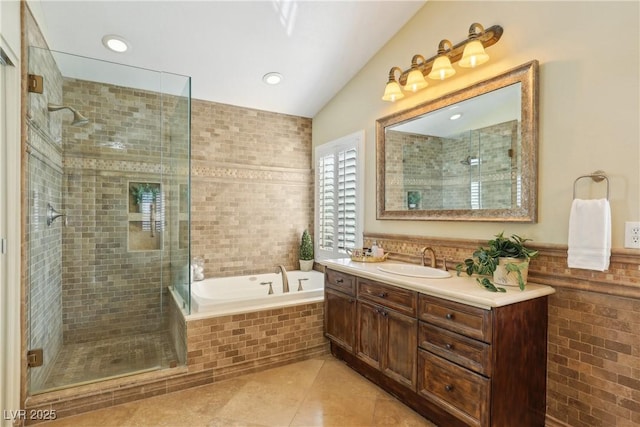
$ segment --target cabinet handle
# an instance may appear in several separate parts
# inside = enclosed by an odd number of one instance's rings
[[[378,297],[383,298],[385,298],[389,295],[385,292],[380,292],[382,293],[378,293]]]
[[[447,384],[446,386],[445,384],[445,390],[448,392],[452,392],[454,388],[452,385]]]
[[[337,278],[336,283],[339,284],[343,283],[343,279],[338,279]]]
[[[389,314],[382,309],[376,309],[375,311],[379,314],[383,316],[387,316]]]
[[[451,350],[453,349],[453,345],[448,343],[445,345],[446,349]]]
[[[454,314],[452,313],[447,313],[445,317],[447,318],[445,319],[452,320],[453,320],[454,316]]]

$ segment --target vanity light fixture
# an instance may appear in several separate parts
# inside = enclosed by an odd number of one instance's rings
[[[489,57],[484,50],[498,42],[503,33],[503,28],[497,24],[486,29],[479,23],[474,23],[469,27],[468,38],[454,46],[448,39],[441,40],[438,47],[437,55],[425,60],[423,56],[417,54],[413,56],[411,66],[407,71],[397,67],[392,67],[389,73],[389,77],[382,100],[393,102],[404,97],[404,92],[415,92],[428,86],[425,75],[434,80],[443,80],[454,75],[457,71],[451,66],[457,62],[459,66],[473,68],[488,61]],[[397,78],[396,71],[401,71]]]
[[[411,69],[410,69],[405,86],[402,88],[406,91],[410,91],[415,92],[428,86],[428,82],[426,81],[422,72],[419,68],[418,60],[424,65],[425,59],[422,55],[414,55],[412,59]]]
[[[129,45],[127,41],[123,38],[119,36],[115,35],[106,35],[102,38],[102,42],[105,47],[110,50],[117,53],[124,53],[129,49]]]
[[[452,65],[450,60],[446,52],[451,50],[452,44],[449,40],[445,39],[440,41],[438,48],[437,56],[433,64],[432,69],[428,76],[430,79],[439,80],[443,80],[454,75],[456,72]],[[448,44],[448,50],[444,47]]]
[[[478,39],[479,36],[484,33],[484,29],[481,24],[475,23],[470,26],[469,30],[468,41],[465,46],[462,57],[459,62],[459,66],[467,68],[473,68],[486,62],[489,60],[489,55],[485,52],[483,44]]]
[[[402,74],[402,70],[398,67],[393,67],[389,72],[389,76],[382,99],[386,101],[394,102],[395,100],[400,99],[404,97],[402,90],[398,82],[395,77],[395,72],[399,70]]]

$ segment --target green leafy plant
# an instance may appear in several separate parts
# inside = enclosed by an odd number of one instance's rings
[[[160,191],[159,186],[153,186],[148,183],[144,183],[137,185],[133,185],[130,187],[130,191],[135,201],[136,205],[141,206],[145,194],[152,194],[152,200],[156,201],[155,200]]]
[[[474,252],[472,258],[465,259],[462,264],[455,265],[458,276],[464,271],[470,276],[476,274],[485,276],[493,274],[497,267],[499,262],[499,258],[505,257],[522,259],[522,262],[509,262],[504,265],[508,273],[516,273],[520,289],[523,290],[525,286],[524,280],[522,274],[522,270],[528,267],[529,260],[538,256],[538,251],[527,248],[524,244],[532,239],[526,239],[514,234],[510,237],[505,237],[503,232],[496,235],[494,239],[488,241],[488,248],[480,247]],[[486,288],[485,283],[480,283]]]
[[[485,277],[486,278],[477,278],[476,280],[482,287],[491,292],[506,292],[505,288],[500,287],[496,287],[489,279]]]
[[[307,230],[305,230],[302,235],[301,240],[299,255],[299,260],[314,260],[314,251],[312,239]]]

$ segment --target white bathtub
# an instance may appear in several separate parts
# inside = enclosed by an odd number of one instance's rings
[[[189,318],[211,317],[224,315],[237,314],[322,301],[324,297],[324,275],[317,271],[304,272],[296,270],[287,272],[289,287],[289,293],[283,293],[282,278],[281,274],[269,273],[264,274],[218,278],[211,278],[191,283],[191,314]],[[268,294],[269,285],[260,285],[270,281],[274,294]],[[307,279],[301,281],[303,290],[298,291],[299,279]]]

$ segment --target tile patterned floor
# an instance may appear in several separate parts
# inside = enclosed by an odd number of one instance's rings
[[[52,374],[48,377],[42,386],[42,390],[50,390],[66,386],[94,381],[106,378],[110,378],[137,372],[168,367],[171,362],[177,360],[167,332],[158,332],[131,336],[106,339],[97,342],[65,344],[60,351],[51,370]]]
[[[204,386],[108,408],[39,425],[50,427],[166,426],[177,427],[229,427],[242,426],[259,427],[276,426],[304,427],[319,426],[356,427],[398,426],[409,427],[434,427],[434,425],[364,378],[330,355],[301,362]]]

